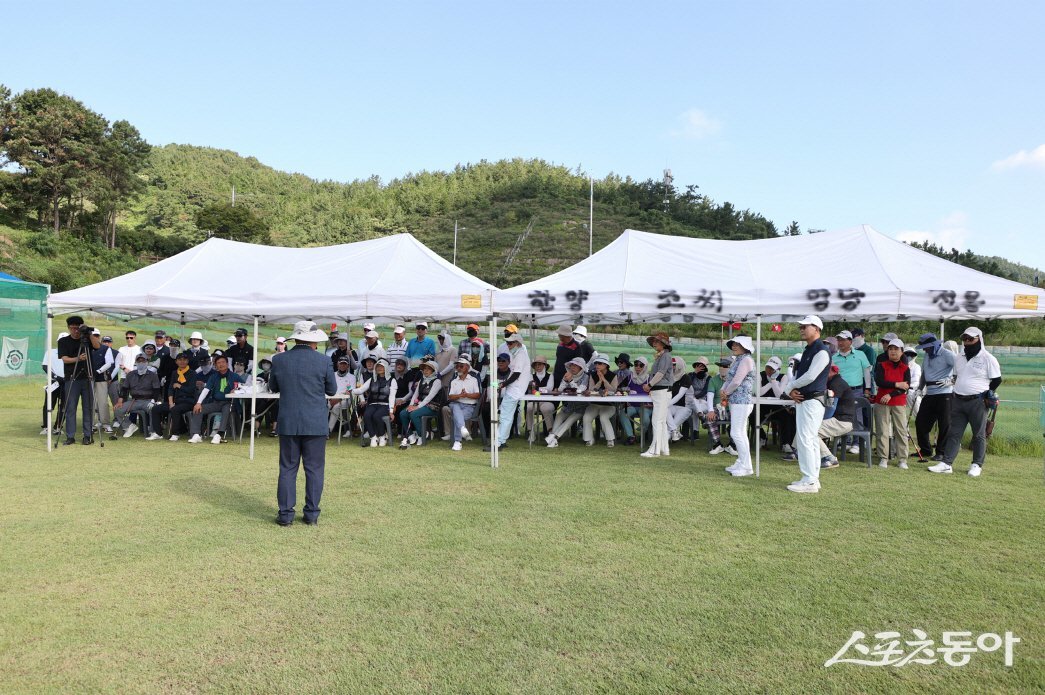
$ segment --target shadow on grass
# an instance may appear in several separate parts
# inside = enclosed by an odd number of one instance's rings
[[[175,492],[198,500],[226,512],[234,512],[250,519],[270,521],[274,510],[271,502],[261,500],[237,489],[208,478],[194,477],[176,479],[169,482],[166,486]]]

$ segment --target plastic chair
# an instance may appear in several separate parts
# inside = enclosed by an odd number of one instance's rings
[[[854,429],[847,435],[835,438],[831,448],[835,451],[836,455],[841,454],[841,460],[845,461],[847,457],[847,449],[844,444],[846,437],[852,437],[861,441],[862,445],[862,457],[869,469],[873,463],[871,455],[873,431],[873,412],[871,403],[864,397],[855,397],[856,407],[863,412],[863,420],[866,424],[866,429]]]

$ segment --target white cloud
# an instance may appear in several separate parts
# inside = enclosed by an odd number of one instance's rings
[[[955,211],[940,219],[932,230],[905,230],[896,234],[895,238],[904,242],[930,242],[948,250],[955,248],[962,251],[968,248],[968,241],[971,233],[967,227],[968,215],[961,211]]]
[[[677,118],[677,127],[668,132],[674,138],[688,140],[699,140],[717,134],[721,129],[722,125],[720,121],[710,116],[700,109],[694,108],[686,111]]]
[[[993,162],[989,168],[993,171],[1002,171],[1024,167],[1045,169],[1045,144],[1042,144],[1030,151],[1025,150],[1021,150],[1003,159]]]

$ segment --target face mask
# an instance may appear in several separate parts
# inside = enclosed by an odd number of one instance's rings
[[[859,349],[863,346],[865,341],[863,336],[854,336],[852,343],[853,348]]]
[[[203,365],[205,366],[201,366],[200,370],[202,374],[209,374],[212,370],[212,365]]]
[[[148,368],[148,364],[137,364],[136,367],[136,371],[139,375],[143,375],[147,372]]]
[[[509,348],[509,352],[513,355],[517,354],[518,352],[521,348],[522,347],[515,343],[513,343],[514,347]]]
[[[473,338],[477,337],[478,333],[474,330],[468,330],[466,335],[470,338]]]
[[[265,365],[261,367],[261,368],[264,373],[268,373],[270,371],[271,367],[270,365]]]

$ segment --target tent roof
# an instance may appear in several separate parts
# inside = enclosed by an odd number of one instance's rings
[[[545,278],[493,293],[498,315],[545,324],[572,322],[603,324],[638,322],[661,323],[747,321],[760,314],[764,321],[788,321],[813,313],[826,320],[878,321],[913,319],[925,320],[1043,317],[1045,310],[1044,290],[966,268],[899,242],[865,226],[811,235],[742,241],[713,240],[671,236],[628,230],[592,256]]]
[[[15,281],[21,282],[21,279],[11,275],[5,272],[0,271],[0,280]]]
[[[318,321],[352,321],[366,318],[381,321],[402,321],[426,318],[446,320],[478,320],[490,316],[493,286],[448,263],[409,234],[399,234],[371,240],[329,247],[293,248],[256,245],[213,238],[184,252],[128,274],[85,287],[51,295],[49,305],[53,312],[92,311],[120,317],[149,316],[181,321],[202,320],[252,321],[255,315],[264,323],[287,323],[306,318]]]

